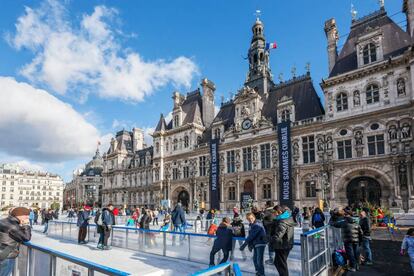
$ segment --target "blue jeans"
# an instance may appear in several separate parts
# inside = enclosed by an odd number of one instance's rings
[[[184,233],[185,231],[185,226],[181,225],[174,225],[174,232],[179,232]],[[186,235],[178,235],[180,236],[179,240],[182,241],[184,240],[185,236]],[[174,234],[173,237],[173,243],[175,243],[176,235],[177,235],[179,234]]]
[[[350,266],[355,269],[358,263],[360,253],[359,251],[359,247],[358,243],[344,243],[346,253],[348,258],[350,262]]]
[[[363,237],[362,242],[362,248],[365,253],[365,255],[366,261],[371,262],[372,262],[372,253],[370,247],[370,239]]]
[[[13,267],[14,269],[15,259],[6,259],[1,261],[0,262],[0,276],[8,276],[12,275]]]
[[[268,243],[268,252],[269,260],[270,258],[273,262],[274,254],[275,253],[273,248],[272,247],[270,243]]]
[[[264,270],[264,257],[265,245],[260,245],[262,246],[258,246],[254,247],[253,257],[253,261],[256,273],[256,275],[260,276],[264,276],[265,275]]]
[[[45,222],[44,226],[44,230],[43,233],[47,233],[48,229],[48,222]]]

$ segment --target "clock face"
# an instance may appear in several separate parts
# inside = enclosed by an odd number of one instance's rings
[[[245,130],[250,129],[252,125],[252,123],[250,119],[247,119],[243,121],[242,124],[242,128]]]

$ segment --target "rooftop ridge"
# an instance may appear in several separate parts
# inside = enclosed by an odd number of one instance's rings
[[[385,10],[386,9],[381,8],[381,9],[374,12],[370,14],[364,16],[352,22],[351,26],[351,30],[352,29],[363,24],[368,22],[378,17],[381,17],[387,14]]]
[[[221,103],[221,107],[223,107],[233,104],[233,99],[231,99],[227,101]]]
[[[198,87],[196,90],[189,92],[187,92],[186,96],[189,97],[187,96],[192,96],[197,94],[201,91],[200,90]]]
[[[279,89],[296,83],[301,82],[305,80],[311,79],[310,75],[308,74],[303,74],[305,75],[301,75],[280,83],[275,85],[274,89]]]

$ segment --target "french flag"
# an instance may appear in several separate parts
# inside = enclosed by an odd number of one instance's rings
[[[275,42],[271,43],[266,43],[266,50],[272,49],[276,49],[277,47],[277,43]]]

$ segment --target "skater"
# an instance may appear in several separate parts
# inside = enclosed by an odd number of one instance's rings
[[[213,247],[210,253],[210,261],[209,265],[214,267],[215,263],[214,261],[215,257],[215,254],[221,250],[223,253],[223,258],[220,262],[220,264],[224,263],[228,260],[229,254],[232,248],[232,242],[233,234],[230,223],[230,218],[226,217],[225,217],[220,224],[216,232],[217,237],[214,242]]]
[[[261,221],[259,221],[253,213],[249,213],[245,216],[249,222],[250,227],[248,236],[243,244],[240,248],[242,252],[248,245],[249,250],[254,252],[253,255],[253,262],[257,276],[265,276],[264,262],[263,258],[264,252],[266,245],[266,233]]]

